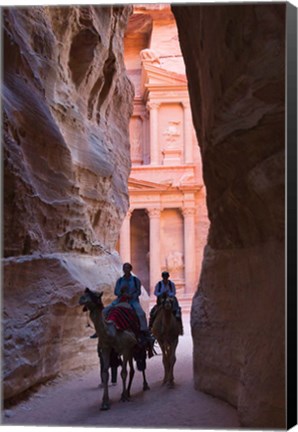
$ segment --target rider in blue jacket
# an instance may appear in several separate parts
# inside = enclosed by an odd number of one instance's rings
[[[115,296],[117,297],[111,304],[104,308],[103,312],[106,317],[108,312],[116,305],[124,300],[128,302],[132,307],[135,311],[138,317],[140,325],[140,329],[141,333],[145,336],[145,338],[151,341],[152,337],[150,334],[147,324],[147,320],[146,315],[142,308],[140,303],[139,298],[141,294],[141,283],[140,279],[131,273],[132,269],[132,265],[129,263],[123,263],[123,271],[124,275],[117,280],[114,291]]]
[[[181,334],[183,334],[182,325],[181,312],[181,308],[178,303],[176,296],[176,287],[173,281],[169,279],[170,274],[166,271],[163,271],[161,275],[162,279],[157,283],[155,287],[154,294],[157,298],[157,303],[150,312],[149,327],[151,330],[153,323],[158,307],[163,296],[166,295],[174,299],[173,312],[175,316],[181,325]]]

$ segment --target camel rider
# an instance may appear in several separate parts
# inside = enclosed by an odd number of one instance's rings
[[[108,313],[114,306],[123,301],[123,297],[127,299],[128,302],[132,307],[135,311],[138,317],[140,324],[140,331],[145,337],[148,341],[153,342],[154,340],[149,331],[147,324],[146,314],[143,310],[139,301],[139,297],[141,293],[141,283],[140,279],[135,276],[131,274],[132,269],[132,265],[129,263],[123,263],[123,269],[124,275],[117,280],[115,287],[114,294],[118,297],[111,304],[104,308],[103,312],[106,317]]]
[[[170,274],[166,271],[163,271],[161,275],[163,279],[157,283],[155,287],[154,294],[157,298],[157,303],[150,312],[149,327],[151,329],[155,318],[158,307],[163,296],[166,295],[173,298],[174,300],[173,308],[173,312],[175,316],[181,325],[181,335],[183,331],[182,329],[181,308],[178,303],[176,296],[176,287],[173,281],[169,279]]]

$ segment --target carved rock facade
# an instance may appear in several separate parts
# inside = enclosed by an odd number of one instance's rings
[[[172,7],[177,22],[181,46],[185,61],[194,122],[202,154],[204,182],[206,186],[208,211],[211,223],[198,290],[193,300],[191,322],[194,341],[194,381],[197,388],[224,399],[237,407],[242,425],[248,427],[267,428],[285,428],[285,367],[284,348],[285,322],[284,199],[285,113],[285,5],[265,5],[197,5]]]
[[[78,309],[78,298],[85,286],[106,291],[106,301],[110,299],[115,281],[121,272],[121,261],[115,250],[121,224],[128,207],[128,191],[127,184],[130,168],[129,119],[132,112],[133,88],[125,73],[123,58],[123,38],[131,7],[45,7],[7,8],[3,10],[4,46],[3,96],[4,170],[4,308],[3,312],[4,374],[4,398],[9,398],[63,371],[97,362],[94,343],[87,338],[93,331],[85,332],[86,316],[81,315]]]
[[[135,86],[134,108],[130,126],[132,168],[129,180],[130,207],[120,233],[119,251],[123,260],[132,262],[154,304],[154,287],[161,277],[161,272],[167,270],[176,286],[178,299],[184,311],[189,310],[192,298],[197,286],[203,258],[202,254],[206,241],[209,225],[207,214],[205,190],[202,178],[202,166],[200,153],[193,125],[184,63],[179,43],[177,28],[170,6],[165,4],[135,5],[125,34],[124,45],[124,58],[128,75]]]

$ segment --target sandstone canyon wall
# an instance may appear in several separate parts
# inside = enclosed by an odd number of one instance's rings
[[[128,208],[128,195],[127,182],[130,170],[129,120],[132,110],[133,88],[126,75],[123,59],[123,36],[132,7],[69,7],[3,8],[3,119],[4,201],[3,224],[3,355],[4,398],[10,398],[38,383],[45,381],[62,371],[97,363],[96,342],[88,340],[93,330],[86,330],[86,318],[78,307],[78,299],[86,285],[93,289],[104,289],[106,300],[110,300],[114,284],[121,271],[121,262],[115,248],[123,218]]]
[[[241,425],[248,427],[285,428],[285,284],[284,249],[285,173],[284,169],[285,141],[285,4],[263,5],[210,5],[172,6],[178,27],[181,46],[185,60],[194,122],[201,150],[209,216],[211,224],[198,290],[193,300],[191,322],[194,341],[194,373],[195,387],[226,400],[238,408]]]

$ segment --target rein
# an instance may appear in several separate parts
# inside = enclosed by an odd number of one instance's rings
[[[87,312],[88,312],[86,318],[86,328],[90,328],[89,327],[93,329],[95,329],[95,328],[92,324],[91,326],[90,315],[89,309]],[[84,314],[84,309],[83,312]]]
[[[99,297],[88,288],[86,288],[85,292],[90,296],[93,303],[97,306],[98,312],[99,313],[100,313],[102,309],[101,307],[103,306],[101,301],[101,297]],[[86,327],[89,327],[95,329],[95,328],[92,324],[91,326],[90,318],[90,314],[92,311],[86,306],[84,306],[82,312],[88,312],[87,315],[87,322]]]

